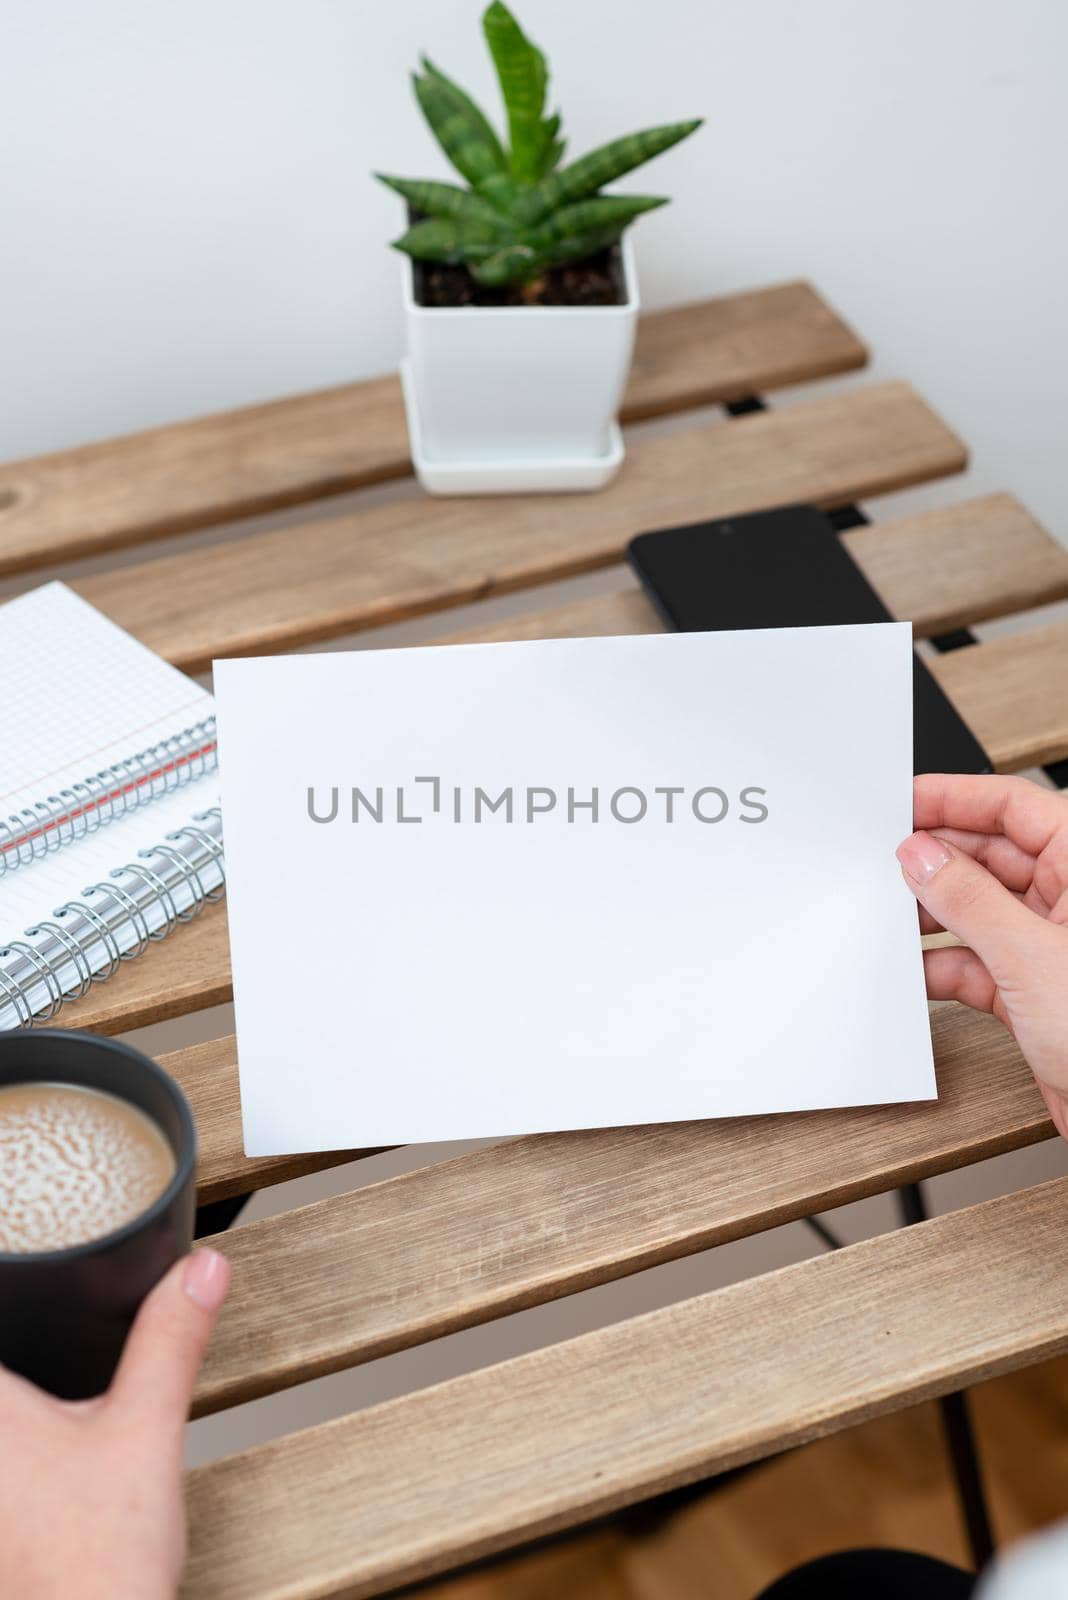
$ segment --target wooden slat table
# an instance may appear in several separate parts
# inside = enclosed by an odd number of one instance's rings
[[[623,474],[601,495],[430,502],[411,483],[398,383],[385,377],[0,468],[0,576],[17,589],[55,572],[176,664],[199,671],[216,655],[300,647],[429,613],[434,638],[501,639],[655,631],[660,623],[620,562],[627,539],[646,528],[799,500],[835,508],[952,474],[965,465],[965,446],[906,384],[851,381],[817,398],[794,395],[783,409],[729,417],[709,407],[862,367],[864,346],[810,286],[794,283],[644,316],[624,418],[675,420],[630,431]],[[192,1553],[183,1592],[192,1600],[306,1600],[377,1594],[894,1408],[1068,1348],[1066,1180],[972,1208],[620,1324],[238,1455],[189,1475]],[[233,1289],[199,1384],[195,1410],[204,1414],[699,1250],[1052,1136],[1045,1108],[1011,1039],[993,1020],[945,1006],[931,1015],[941,1098],[934,1104],[520,1138],[233,1230],[218,1241],[235,1264]],[[1005,492],[849,529],[842,538],[892,612],[931,638],[1068,597],[1068,554]],[[1052,622],[939,656],[933,668],[1001,770],[1068,758],[1068,623]],[[113,1033],[216,1005],[231,994],[224,909],[216,907],[62,1013],[63,1022]],[[249,1161],[242,1155],[234,1041],[223,1037],[164,1058],[190,1095],[201,1135],[200,1201],[219,1201],[370,1152]],[[447,608],[538,586],[537,602],[458,632]],[[604,594],[547,602],[544,585],[606,568]],[[241,527],[241,518],[286,510],[285,525]],[[387,497],[353,493],[393,481]]]

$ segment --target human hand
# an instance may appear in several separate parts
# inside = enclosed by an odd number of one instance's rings
[[[907,883],[919,902],[922,932],[949,931],[963,941],[963,947],[934,948],[924,952],[927,992],[933,1000],[953,999],[994,1014],[1012,1030],[1034,1074],[1058,1131],[1068,1139],[1068,797],[1018,777],[939,775],[918,776],[914,784],[914,832],[896,850]]]
[[[181,1473],[184,1430],[199,1365],[229,1284],[230,1264],[217,1252],[205,1248],[177,1263],[147,1297],[129,1334],[118,1371],[106,1395],[77,1403],[57,1399],[10,1372],[0,1368],[0,1594],[43,1600],[173,1600],[185,1558],[186,1535]]]

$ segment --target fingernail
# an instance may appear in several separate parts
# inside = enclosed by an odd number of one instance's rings
[[[926,883],[952,859],[950,853],[940,841],[927,832],[921,831],[912,834],[897,848],[896,855],[907,876],[914,882],[921,885]]]
[[[230,1276],[230,1263],[223,1255],[209,1248],[203,1248],[191,1255],[187,1263],[183,1279],[183,1289],[192,1300],[206,1311],[214,1312],[221,1306],[228,1288]]]

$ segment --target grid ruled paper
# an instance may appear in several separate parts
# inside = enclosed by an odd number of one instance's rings
[[[213,698],[61,583],[52,583],[0,606],[0,817],[4,819],[166,739],[213,714]],[[56,908],[160,840],[218,801],[217,777],[211,775],[157,797],[89,834],[0,876],[0,950],[38,920],[50,917]]]
[[[0,611],[0,817],[9,815],[151,746],[211,714],[212,697],[58,581],[9,602]]]

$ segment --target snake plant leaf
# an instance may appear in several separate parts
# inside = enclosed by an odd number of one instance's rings
[[[545,247],[543,258],[545,265],[553,267],[576,261],[581,261],[616,244],[621,232],[619,226],[596,228],[561,239]]]
[[[522,236],[526,241],[549,247],[554,243],[596,231],[614,230],[615,237],[638,216],[666,204],[666,197],[630,195],[603,195],[564,206],[554,211],[540,225],[523,230]]]
[[[547,175],[518,199],[514,209],[517,220],[525,224],[537,223],[558,207],[592,196],[596,191],[679,142],[700,127],[703,119],[693,120],[646,129],[623,137],[597,149],[565,167]]]
[[[520,194],[526,192],[524,186],[519,184],[508,172],[491,174],[478,185],[478,193],[486,200],[501,214],[511,217],[516,202]]]
[[[556,243],[546,251],[543,259],[546,267],[553,268],[584,260],[615,245],[620,237],[617,229],[591,230],[591,231]]]
[[[493,0],[482,16],[483,31],[495,66],[508,119],[510,146],[510,172],[520,183],[533,184],[551,170],[551,157],[559,130],[559,117],[544,118],[544,112],[549,70],[544,55],[526,36],[502,0]]]
[[[545,169],[545,175],[557,166],[566,148],[566,139],[559,136],[561,121],[560,114],[554,114],[546,123],[547,132],[550,142]]]
[[[467,117],[473,130],[479,134],[493,154],[496,166],[504,173],[509,169],[507,155],[495,129],[477,104],[455,81],[450,79],[424,54],[419,60],[425,74],[434,80],[451,96],[456,112]]]
[[[405,234],[393,242],[393,247],[414,258],[448,264],[465,263],[471,265],[502,250],[501,240],[496,230],[479,222],[435,217],[422,220],[407,230]]]
[[[462,221],[480,222],[495,228],[503,240],[512,236],[513,230],[508,221],[486,199],[470,190],[434,180],[410,180],[376,172],[375,178],[402,196],[419,212],[428,217],[452,218]]]
[[[467,262],[473,277],[488,287],[501,287],[513,282],[532,281],[550,268],[585,259],[616,243],[620,231],[617,226],[591,230],[538,247],[526,242],[518,242],[488,254],[480,260]]]
[[[478,282],[488,287],[503,287],[512,283],[525,281],[538,276],[544,269],[541,257],[532,246],[516,242],[489,254],[478,261],[467,261],[469,269]]]
[[[484,179],[501,170],[502,152],[494,134],[488,139],[484,130],[487,125],[480,112],[473,119],[469,110],[470,102],[445,79],[436,73],[413,74],[412,81],[415,95],[429,125],[446,156],[461,175],[477,188]]]

